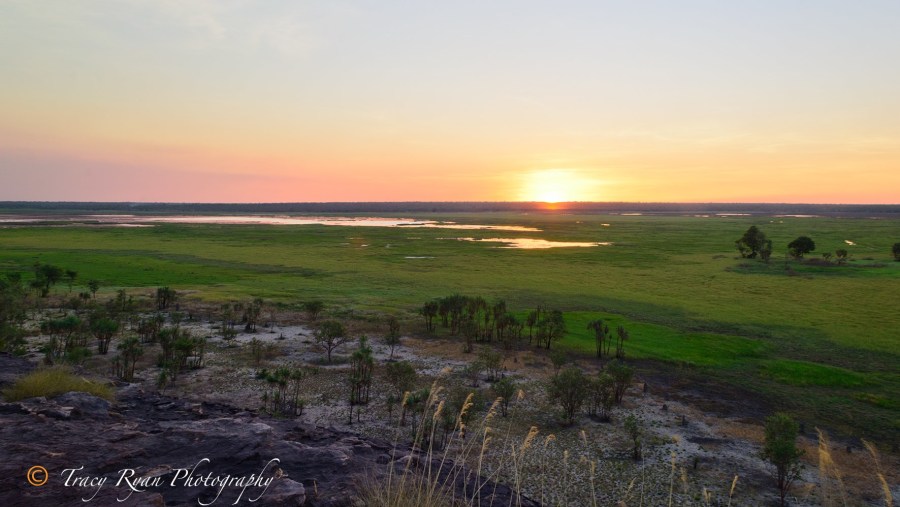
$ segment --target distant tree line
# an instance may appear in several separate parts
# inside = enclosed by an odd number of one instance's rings
[[[92,202],[45,202],[5,201],[0,203],[0,209],[16,212],[43,211],[67,211],[83,213],[121,212],[132,213],[252,213],[397,212],[481,212],[504,211],[544,211],[543,203],[527,202],[341,202],[319,203],[170,203]],[[565,202],[566,210],[607,213],[612,212],[636,212],[666,214],[680,214],[734,212],[763,215],[770,215],[783,213],[837,216],[900,216],[900,205],[850,204],[778,204],[756,203],[645,203],[623,202]]]

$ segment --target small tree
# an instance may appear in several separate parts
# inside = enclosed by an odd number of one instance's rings
[[[525,320],[525,324],[529,329],[529,344],[530,346],[533,336],[534,328],[537,324],[540,318],[541,312],[541,308],[540,305],[537,309],[530,311],[527,315]]]
[[[434,317],[438,315],[439,307],[439,303],[435,299],[430,301],[426,302],[420,310],[420,314],[424,317],[426,328],[426,332],[434,332],[434,325],[433,321]]]
[[[223,338],[226,342],[229,342],[237,336],[237,331],[235,328],[235,321],[236,317],[235,308],[236,306],[229,303],[225,303],[221,306],[222,314],[222,323],[221,330]]]
[[[537,336],[539,345],[543,342],[543,344],[547,350],[550,350],[552,342],[562,338],[567,332],[563,314],[560,310],[552,310],[550,313],[543,312],[544,317],[541,318],[536,325],[538,330]]]
[[[514,382],[508,377],[504,377],[493,385],[494,392],[500,400],[501,416],[506,417],[508,413],[508,408],[511,401],[516,392],[516,387]]]
[[[260,298],[257,298],[252,301],[244,308],[244,312],[242,317],[245,323],[245,332],[255,332],[261,314],[264,301]]]
[[[315,336],[315,341],[327,349],[327,361],[331,364],[332,354],[333,350],[348,341],[344,327],[339,321],[329,320],[322,323],[316,331]]]
[[[508,313],[501,317],[502,332],[498,338],[504,349],[509,350],[515,349],[519,347],[519,343],[521,339],[521,332],[524,324],[518,320],[515,315],[511,313]]]
[[[479,329],[477,323],[471,318],[466,318],[461,324],[457,324],[462,333],[464,339],[463,350],[466,353],[471,353],[474,349],[474,343],[478,336]]]
[[[849,254],[848,250],[844,249],[837,249],[834,254],[836,258],[837,264],[841,265],[846,264],[849,258]]]
[[[9,352],[13,353],[24,352],[25,341],[24,337],[25,333],[23,326],[26,320],[26,293],[19,273],[7,273],[5,278],[0,278],[0,352]]]
[[[255,337],[248,343],[248,347],[255,366],[258,369],[266,353],[266,347],[264,342]]]
[[[624,350],[624,342],[630,338],[630,333],[621,325],[617,327],[616,357],[616,358],[620,359],[624,359],[625,355]]]
[[[390,316],[387,321],[388,325],[388,331],[384,339],[385,344],[390,347],[390,359],[393,359],[395,347],[401,344],[400,325],[398,319],[394,316]]]
[[[397,399],[402,398],[404,393],[411,390],[415,385],[417,374],[415,369],[411,363],[407,361],[398,361],[398,362],[387,364],[385,368],[385,374],[387,382],[396,389]]]
[[[96,294],[98,291],[100,287],[100,282],[96,280],[92,279],[87,282],[88,287],[90,292],[92,296],[92,298],[96,299]],[[173,293],[174,295],[174,290]]]
[[[300,395],[303,380],[310,375],[318,373],[316,369],[306,368],[280,367],[272,371],[262,370],[257,374],[257,378],[265,380],[268,388],[262,396],[263,410],[277,417],[293,417],[302,415],[306,402]]]
[[[596,378],[592,380],[589,387],[590,391],[589,398],[589,413],[593,416],[598,416],[605,421],[609,420],[609,416],[611,408],[615,401],[614,380],[611,375],[605,372],[600,372]]]
[[[125,339],[117,346],[120,353],[115,359],[114,364],[118,375],[122,380],[129,381],[133,380],[135,367],[137,361],[143,355],[144,351],[138,338],[133,336]]]
[[[815,244],[813,240],[806,236],[800,236],[788,244],[789,251],[792,257],[798,259],[802,259],[804,255],[815,250]]]
[[[795,444],[799,429],[797,424],[789,414],[777,413],[765,419],[765,444],[761,456],[774,466],[774,474],[781,504],[782,507],[785,505],[785,498],[793,482],[799,478],[802,468],[799,460],[803,453]]]
[[[177,292],[173,289],[167,286],[159,287],[156,292],[156,302],[158,310],[165,310],[172,304],[173,304],[177,297]]]
[[[472,361],[464,368],[463,372],[465,376],[471,381],[473,387],[478,387],[478,383],[481,373],[484,371],[485,367],[484,363],[479,359],[477,359]]]
[[[773,245],[771,240],[765,240],[762,247],[759,252],[760,257],[764,262],[769,263],[773,250]]]
[[[98,341],[98,354],[107,354],[112,337],[119,331],[119,323],[116,321],[105,317],[92,319],[90,323],[90,329]]]
[[[566,369],[551,379],[547,394],[558,403],[562,409],[566,424],[570,425],[574,423],[577,414],[580,410],[584,402],[587,395],[587,382],[581,370],[576,367],[571,367]]]
[[[892,249],[892,253],[894,257],[895,261],[896,261],[900,262],[900,242],[898,242],[893,244]]]
[[[552,364],[554,368],[554,375],[558,375],[562,367],[569,362],[568,356],[564,351],[557,349],[551,351],[549,355]]]
[[[618,360],[611,360],[606,366],[605,371],[612,377],[613,381],[614,400],[616,404],[621,404],[625,392],[631,381],[633,376],[633,369]]]
[[[64,270],[57,266],[46,264],[42,264],[38,262],[34,265],[35,273],[35,279],[32,283],[32,286],[40,291],[41,298],[49,295],[50,288],[61,280],[64,274]]]
[[[599,360],[603,357],[604,345],[610,336],[610,329],[608,325],[606,325],[602,319],[597,319],[589,322],[586,329],[593,330],[595,338],[596,352],[596,356]]]
[[[368,403],[373,376],[374,362],[372,355],[372,350],[368,345],[366,337],[361,337],[359,341],[359,345],[356,351],[352,353],[350,371],[348,375],[348,382],[350,389],[349,395],[350,413],[350,423],[352,423],[352,410],[354,405]]]
[[[479,360],[487,372],[489,381],[494,381],[499,377],[502,366],[503,358],[500,352],[489,346],[484,346],[479,353]]]
[[[67,269],[65,272],[65,276],[67,280],[68,287],[68,291],[71,293],[73,285],[77,276],[77,272],[73,270]]]
[[[765,234],[755,226],[751,226],[735,243],[736,247],[743,258],[756,258],[764,248],[767,240]]]
[[[636,461],[641,459],[641,451],[642,445],[641,438],[643,431],[641,421],[632,414],[627,417],[624,423],[624,427],[629,436],[632,441],[632,458]]]
[[[54,319],[41,323],[41,333],[49,335],[50,339],[48,344],[45,347],[45,361],[51,364],[57,360],[65,358],[71,354],[78,348],[86,345],[84,338],[84,322],[73,314],[60,319]]]
[[[318,317],[324,308],[324,303],[319,300],[315,300],[302,303],[302,308],[307,314],[308,318],[312,321],[316,321]]]
[[[389,363],[385,369],[386,380],[395,389],[396,395],[389,395],[389,409],[393,408],[392,407],[391,401],[396,402],[402,401],[405,393],[411,391],[415,386],[417,374],[412,364],[407,361],[401,361],[394,363]],[[403,405],[401,413],[401,425],[405,425],[405,418],[407,405]]]

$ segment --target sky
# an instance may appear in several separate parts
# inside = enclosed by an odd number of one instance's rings
[[[811,0],[701,1],[454,1],[450,2],[250,0],[0,0],[0,200],[231,202],[368,201],[580,201],[900,203],[900,2]]]

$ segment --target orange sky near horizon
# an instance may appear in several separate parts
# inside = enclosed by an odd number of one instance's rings
[[[900,203],[900,34],[900,6],[876,1],[863,7],[828,2],[788,8],[775,1],[741,6],[704,2],[652,2],[642,8],[603,2],[460,4],[425,7],[395,3],[339,2],[325,4],[180,1],[14,2],[0,6],[0,200],[178,201],[185,202],[414,201],[586,201]]]

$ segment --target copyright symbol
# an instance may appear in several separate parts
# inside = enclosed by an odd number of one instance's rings
[[[35,465],[37,466],[33,466],[28,470],[26,475],[28,483],[32,485],[37,487],[42,486],[47,483],[49,476],[47,469],[41,466]]]

